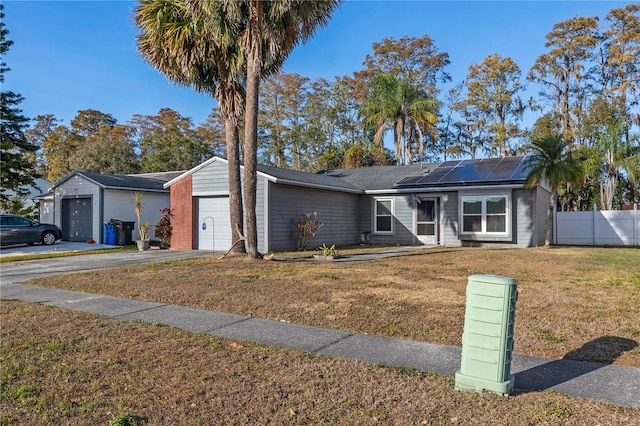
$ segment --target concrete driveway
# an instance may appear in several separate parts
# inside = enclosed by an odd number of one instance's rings
[[[222,253],[214,253],[210,251],[198,250],[165,250],[154,249],[145,251],[132,250],[107,252],[75,256],[67,256],[43,259],[27,259],[20,261],[0,263],[0,283],[15,283],[41,277],[117,267],[128,265],[143,263],[162,262],[200,257],[210,257],[217,259]],[[59,248],[65,248],[81,250],[81,247],[63,245]],[[90,248],[95,248],[96,244],[92,244]],[[57,244],[47,247],[56,247]]]
[[[113,248],[111,249],[121,248],[118,246],[99,244],[90,244],[83,242],[58,241],[52,245],[35,244],[37,245],[21,245],[2,247],[0,249],[0,257],[19,256],[34,254],[69,252],[74,252],[92,250]]]

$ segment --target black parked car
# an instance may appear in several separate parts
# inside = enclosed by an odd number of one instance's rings
[[[0,214],[0,245],[30,244],[39,243],[50,245],[54,243],[62,238],[62,231],[57,225],[49,224],[43,224],[17,215],[9,214]]]

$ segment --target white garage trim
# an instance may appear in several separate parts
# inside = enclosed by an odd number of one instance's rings
[[[223,196],[227,196],[229,195],[229,191],[205,191],[207,192],[200,191],[196,191],[192,193],[193,196],[202,197],[211,197],[216,196],[214,197]]]
[[[220,197],[202,197],[198,198],[197,209],[197,217],[198,235],[197,248],[201,250],[222,251],[228,250],[232,244],[232,237],[229,213],[229,200],[228,196],[222,196]]]

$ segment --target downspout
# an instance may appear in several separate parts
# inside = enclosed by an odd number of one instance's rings
[[[98,233],[99,237],[97,242],[101,244],[105,243],[104,227],[102,224],[104,223],[104,188],[99,188],[99,219],[98,223],[99,229]]]

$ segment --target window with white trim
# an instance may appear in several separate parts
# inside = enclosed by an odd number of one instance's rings
[[[392,197],[386,199],[374,199],[375,206],[374,215],[374,232],[378,234],[393,234],[393,209],[394,205]]]
[[[462,234],[473,235],[481,234],[501,236],[510,234],[509,223],[509,197],[506,195],[499,195],[467,196],[461,196],[461,226]]]

